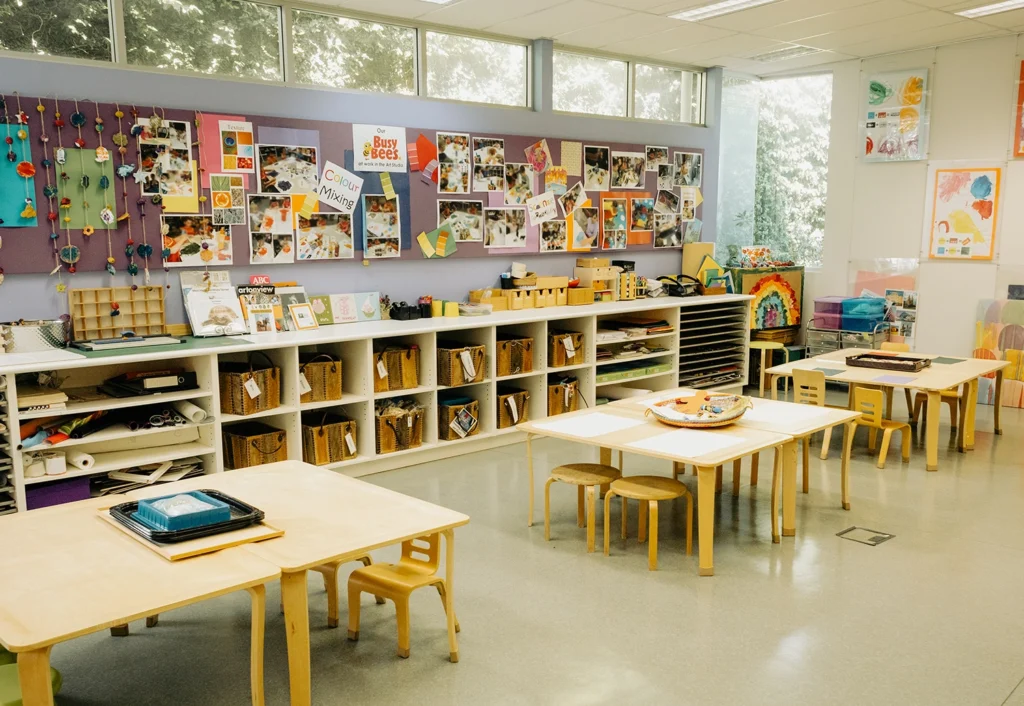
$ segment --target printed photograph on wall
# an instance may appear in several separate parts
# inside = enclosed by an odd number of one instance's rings
[[[597,246],[601,228],[601,212],[599,208],[593,207],[580,207],[573,212],[571,217],[573,225],[570,235],[571,239],[571,249],[576,250],[588,250]]]
[[[510,162],[505,164],[505,205],[525,205],[526,201],[533,197],[533,171],[527,163],[514,163]]]
[[[658,178],[658,190],[672,190],[675,186],[675,164],[662,164],[657,166]]]
[[[194,165],[191,159],[191,126],[185,121],[164,121],[159,128],[153,128],[148,121],[139,119],[135,125],[138,130],[139,168],[135,177],[145,194],[173,197],[166,201],[166,210],[177,211],[179,205],[188,206],[190,210],[198,210]],[[183,204],[176,197],[191,199]]]
[[[870,162],[913,161],[926,158],[928,149],[929,122],[930,118],[927,92],[928,68],[877,73],[868,75],[860,122],[864,149],[864,160]]]
[[[470,176],[472,169],[472,164],[470,148],[470,135],[461,133],[437,132],[436,139],[439,165],[438,193],[470,193]]]
[[[621,198],[607,198],[602,200],[603,222],[603,228],[606,230],[626,230],[628,219],[627,199]]]
[[[610,189],[610,151],[608,147],[585,145],[584,150],[584,189],[590,191],[604,191]]]
[[[670,162],[669,157],[669,151],[668,147],[660,146],[647,146],[645,151],[646,159],[646,171],[659,172],[659,167],[663,165],[667,166]]]
[[[671,214],[679,212],[680,204],[680,197],[674,191],[668,190],[659,190],[655,207],[656,212],[660,214]]]
[[[611,187],[618,188],[639,189],[644,187],[645,172],[646,170],[644,153],[622,152],[611,152]]]
[[[627,232],[624,230],[613,230],[611,231],[605,230],[602,235],[601,250],[622,250],[626,249],[627,243]]]
[[[251,122],[220,120],[219,124],[221,159],[220,171],[230,173],[244,173],[253,172],[255,168],[255,142]]]
[[[280,264],[294,262],[294,244],[292,203],[290,196],[281,196],[248,194],[248,205],[250,241],[250,264]]]
[[[210,179],[211,201],[214,225],[242,225],[246,223],[246,215],[243,179],[242,175],[222,174],[211,174]]]
[[[313,212],[308,219],[298,214],[297,236],[298,240],[298,261],[312,260],[350,259],[354,257],[354,251],[351,227],[351,215],[334,212]]]
[[[316,191],[319,183],[317,154],[316,147],[271,145],[259,144],[256,148],[258,162],[259,190],[263,193],[273,193],[304,194]]]
[[[483,202],[466,200],[437,200],[437,227],[448,225],[454,234],[457,242],[483,242]]]
[[[505,155],[504,140],[499,138],[485,138],[475,137],[473,141],[473,192],[504,191],[504,173]]]
[[[485,235],[484,244],[486,248],[526,248],[526,209],[519,207],[506,207],[484,208]]]
[[[691,186],[700,188],[702,180],[702,156],[700,153],[684,152],[675,152],[673,156],[674,162],[674,179],[673,186],[680,187]]]
[[[401,257],[401,230],[399,206],[399,197],[389,201],[384,195],[362,195],[364,223],[364,248],[366,257],[376,259]]]
[[[634,199],[630,199],[630,231],[653,231],[653,220],[655,212],[655,200],[652,198],[638,198]]]
[[[677,214],[657,214],[655,217],[655,248],[672,248],[681,246],[683,239],[683,224],[682,217]]]
[[[995,253],[995,241],[998,235],[998,220],[1004,163],[982,166],[965,166],[961,163],[930,163],[925,212],[931,217],[926,222],[924,244],[930,259],[992,260]]]
[[[163,253],[163,262],[165,267],[195,267],[211,265],[232,265],[232,253],[230,227],[214,224],[212,216],[201,214],[187,214],[185,215],[161,215],[161,229]]]
[[[588,199],[584,191],[582,182],[576,182],[559,200],[563,211],[563,215],[567,218]]]
[[[541,231],[540,252],[563,252],[567,250],[567,223],[563,220],[552,220],[544,222],[541,226]]]

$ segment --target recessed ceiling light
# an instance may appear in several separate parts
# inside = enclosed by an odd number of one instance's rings
[[[810,47],[798,46],[792,46],[774,50],[750,57],[751,60],[761,62],[772,62],[786,60],[820,53],[824,50]]]
[[[955,14],[968,18],[976,18],[1009,11],[1024,8],[1024,0],[1007,0],[1005,1],[982,6],[957,12]]]
[[[453,1],[451,0],[422,0],[422,1],[434,4],[448,4],[446,3]]]
[[[695,22],[747,9],[776,2],[778,0],[722,0],[722,1],[670,15],[671,18]]]

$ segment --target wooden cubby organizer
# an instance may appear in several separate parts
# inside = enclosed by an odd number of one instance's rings
[[[126,371],[162,369],[174,365],[196,371],[200,389],[135,398],[69,402],[67,413],[120,408],[186,398],[209,412],[206,422],[173,436],[176,430],[136,432],[113,428],[73,442],[75,447],[98,455],[96,469],[25,480],[20,452],[10,451],[14,491],[19,511],[26,509],[25,490],[33,485],[84,475],[94,475],[147,462],[199,456],[207,473],[223,471],[222,431],[231,425],[256,420],[287,433],[288,459],[302,460],[302,414],[333,411],[356,421],[356,456],[324,466],[356,477],[522,441],[523,436],[515,427],[499,428],[499,390],[511,389],[528,391],[530,420],[547,417],[548,376],[574,375],[579,382],[580,408],[590,405],[611,385],[658,390],[700,382],[723,361],[739,368],[715,389],[741,389],[746,372],[749,296],[725,295],[713,297],[666,298],[500,312],[490,316],[371,322],[326,326],[314,331],[244,336],[233,344],[203,346],[201,340],[167,360],[167,354],[135,349],[117,357],[90,358],[68,350],[43,354],[0,354],[0,379],[6,382],[8,432],[0,438],[0,465],[22,420],[54,413],[18,412],[15,374],[54,370],[67,379],[64,388],[90,387]],[[601,321],[630,315],[669,321],[673,331],[629,340],[649,339],[667,348],[643,361],[652,365],[670,363],[667,369],[624,380],[599,382],[606,361],[596,362],[596,333]],[[221,412],[218,372],[220,362],[244,362],[255,350],[266,354],[281,371],[280,406],[245,416]],[[420,447],[377,455],[375,448],[374,402],[395,397],[414,397],[425,409],[423,442]],[[405,390],[374,391],[375,347],[388,344],[417,346],[420,350],[418,386]],[[326,352],[342,361],[342,399],[302,403],[299,379],[300,354]],[[455,387],[439,386],[436,366],[438,341],[454,341],[485,348],[483,380]],[[438,401],[465,396],[479,401],[479,433],[447,442],[438,435]],[[533,338],[533,370],[497,377],[496,348],[499,333]],[[570,364],[555,368],[549,364],[549,331],[571,330],[583,334],[583,343]],[[699,347],[723,348],[704,360]],[[70,447],[69,441],[52,450]]]
[[[139,336],[161,335],[166,333],[163,287],[156,286],[143,286],[134,288],[126,286],[94,289],[71,289],[68,294],[73,327],[73,339],[77,341],[116,338],[128,330]],[[112,316],[112,306],[115,302],[118,306],[119,315]]]

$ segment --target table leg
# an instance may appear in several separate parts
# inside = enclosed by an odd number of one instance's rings
[[[596,532],[596,500],[599,490],[597,486],[586,486],[587,513],[587,523],[586,527],[587,549],[588,554],[595,552]]]
[[[712,466],[706,467],[702,466],[698,468],[698,509],[699,557],[699,576],[712,576],[714,572],[713,553],[714,533],[715,491],[716,469]]]
[[[528,504],[528,527],[532,527],[534,514],[534,473],[532,453],[532,434],[527,433],[526,440],[526,452],[528,464],[528,491],[529,495]]]
[[[782,536],[795,536],[796,473],[797,469],[798,440],[791,440],[782,445],[782,497],[783,511]]]
[[[996,376],[994,382],[995,386],[994,395],[994,433],[998,435],[1002,435],[1001,418],[1001,404],[1003,381],[1004,373],[1002,368],[996,372]]]
[[[967,384],[965,412],[961,417],[960,424],[964,431],[964,443],[963,445],[965,450],[973,450],[975,446],[975,427],[978,389],[978,379],[974,378]]]
[[[937,471],[938,467],[937,457],[938,451],[939,422],[940,412],[941,396],[939,391],[927,391],[926,444],[926,470],[931,471]]]
[[[281,589],[285,615],[284,616],[288,657],[290,685],[290,706],[311,706],[310,648],[307,585],[306,570],[296,572],[283,572],[281,578]]]
[[[853,424],[848,423],[844,425],[843,448],[841,463],[841,486],[842,506],[844,510],[850,510],[849,493],[849,466],[851,457],[853,440],[855,429]]]
[[[50,656],[51,646],[18,654],[17,663],[20,687],[22,696],[21,703],[25,706],[54,706],[50,669]]]
[[[740,491],[741,473],[742,462],[740,458],[733,461],[733,495],[738,496]]]
[[[605,447],[600,447],[600,464],[607,466],[614,467],[612,462],[613,450]],[[600,485],[600,498],[604,497],[610,487],[610,483]],[[623,453],[620,450],[619,455],[619,469],[621,473]]]
[[[762,347],[760,355],[760,382],[759,397],[764,398],[765,385],[770,376],[765,372],[767,367],[766,364],[766,356],[767,350]]]
[[[445,597],[447,624],[450,652],[450,661],[456,664],[459,660],[458,647],[456,633],[456,618],[454,609],[453,588],[455,559],[454,554],[454,529],[448,529],[443,532],[446,543],[446,565],[445,572],[446,588]]]
[[[780,544],[780,538],[778,524],[778,504],[780,491],[781,479],[780,462],[781,464],[781,450],[776,448],[773,459],[773,470],[771,482],[771,498],[770,502],[771,514],[771,531],[773,544]]]
[[[251,654],[250,658],[251,680],[251,697],[253,706],[264,706],[264,647],[266,596],[265,585],[261,584],[247,589],[250,596],[252,605],[251,624]]]

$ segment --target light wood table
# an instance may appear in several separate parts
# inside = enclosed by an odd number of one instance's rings
[[[49,658],[52,645],[129,622],[239,590],[249,591],[252,601],[251,687],[253,704],[263,704],[263,645],[266,583],[281,576],[277,566],[238,547],[177,562],[169,562],[98,517],[98,510],[125,501],[124,496],[113,495],[0,518],[0,540],[4,548],[0,555],[0,644],[18,655],[19,677],[25,706],[52,706]]]
[[[282,537],[247,546],[243,549],[281,568],[282,597],[284,605],[292,706],[308,706],[311,702],[311,690],[307,571],[331,563],[353,560],[373,550],[426,535],[442,533],[446,541],[446,603],[451,661],[458,661],[453,598],[454,560],[454,528],[469,523],[467,515],[299,461],[287,461],[252,468],[207,475],[126,494],[133,499],[207,487],[227,493],[264,511],[266,522],[285,531]]]
[[[777,395],[777,382],[779,378],[789,377],[795,369],[824,370],[827,380],[867,386],[915,389],[925,392],[928,398],[926,421],[926,466],[928,471],[936,471],[938,467],[938,434],[942,391],[962,386],[961,409],[961,421],[958,431],[958,447],[961,452],[974,449],[975,419],[979,378],[995,373],[994,433],[1001,434],[1001,393],[1004,369],[1010,365],[1009,361],[963,358],[954,363],[934,363],[920,372],[915,373],[848,366],[845,361],[848,356],[869,352],[862,349],[844,349],[770,368],[766,372],[766,381],[774,399]],[[915,352],[908,355],[935,360],[944,356]]]
[[[668,460],[678,463],[690,463],[698,468],[699,575],[710,576],[714,573],[713,557],[714,521],[717,467],[731,461],[765,450],[781,447],[784,464],[789,464],[795,478],[796,442],[792,436],[750,428],[740,430],[735,428],[708,430],[673,429],[644,416],[644,408],[634,410],[606,405],[541,420],[521,423],[517,428],[526,432],[529,481],[529,523],[532,527],[534,512],[534,474],[531,442],[534,436],[545,436]],[[635,426],[619,430],[609,430],[607,417],[638,421]],[[557,428],[568,420],[578,420],[577,430],[567,431]],[[717,437],[717,448],[708,449],[709,435]],[[667,434],[675,435],[667,439],[656,439]],[[783,526],[787,526],[787,519],[784,514]],[[791,517],[788,526],[796,525]]]

